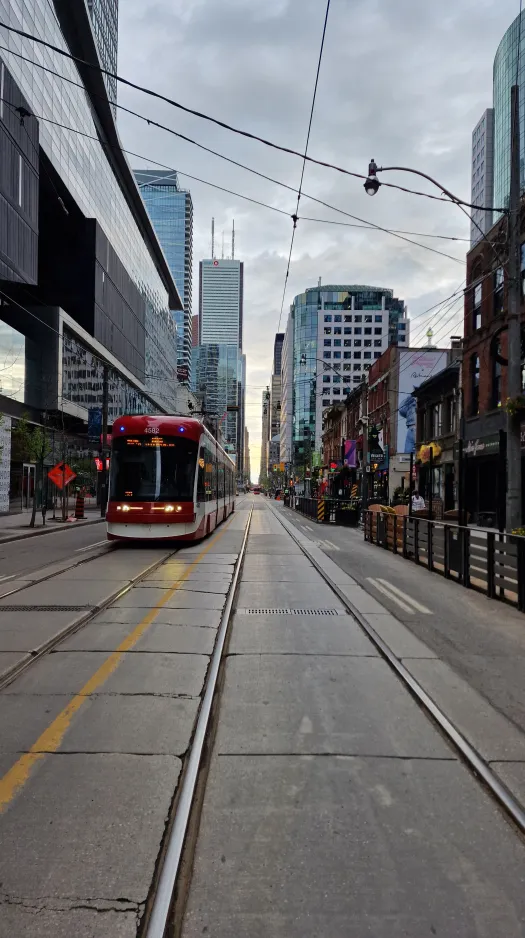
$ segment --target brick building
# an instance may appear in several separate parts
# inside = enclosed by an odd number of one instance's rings
[[[467,287],[465,293],[462,382],[463,394],[463,451],[466,459],[465,478],[466,507],[475,521],[479,519],[495,523],[502,500],[501,486],[495,483],[505,475],[506,417],[504,406],[507,396],[507,249],[506,242],[507,218],[502,216],[488,233],[485,241],[481,241],[467,254]],[[525,244],[521,244],[521,281],[523,298],[525,282]],[[522,202],[521,217],[521,237],[525,240],[525,207]],[[525,308],[522,301],[521,320],[525,320]]]

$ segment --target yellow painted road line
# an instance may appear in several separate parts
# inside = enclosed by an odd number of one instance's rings
[[[117,668],[121,662],[122,656],[134,646],[153,622],[161,610],[201,560],[226,531],[232,519],[233,515],[221,531],[212,538],[209,543],[157,603],[144,617],[141,621],[84,685],[81,689],[43,732],[28,752],[22,755],[12,767],[0,780],[0,814],[4,811],[28,780],[34,765],[46,755],[57,751],[75,714],[83,705],[88,697],[97,691]]]

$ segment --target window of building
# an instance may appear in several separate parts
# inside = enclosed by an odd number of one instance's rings
[[[379,352],[374,352],[374,359],[378,360],[381,356],[381,353]]]
[[[345,359],[349,359],[352,357],[352,353],[350,352],[344,352],[343,356]]]
[[[330,347],[332,344],[332,340],[330,339],[324,339],[324,347]]]
[[[370,352],[365,351],[363,354],[364,359],[371,359],[372,353]]]
[[[3,62],[0,62],[0,118],[3,119],[4,115],[4,103],[5,81],[5,75],[4,66]]]
[[[369,371],[371,367],[371,364],[368,363],[363,365],[363,370],[365,371]]]
[[[330,406],[331,402],[329,398],[327,399],[323,399],[322,402],[322,406],[325,407],[326,407]]]
[[[372,315],[365,315],[364,320],[365,323],[372,323]]]
[[[323,383],[327,383],[329,384],[331,379],[329,375],[323,375]]]
[[[457,410],[455,397],[452,395],[447,398],[446,403],[446,427],[448,433],[455,433],[457,425]]]
[[[334,343],[333,343],[335,347],[341,347],[342,343],[342,340],[340,339],[334,339]]]
[[[364,332],[365,335],[372,335],[372,329],[369,327],[365,327]]]
[[[332,333],[332,328],[330,327],[325,327],[324,330],[324,334],[327,335],[331,335]]]
[[[327,323],[331,323],[332,321],[332,316],[330,315],[325,315],[324,318],[324,322]]]
[[[337,323],[341,323],[342,321],[342,316],[340,315],[335,315],[334,318],[334,322]]]
[[[359,383],[360,381],[361,380],[359,375],[354,375],[352,381],[353,379],[353,383]]]
[[[374,320],[375,323],[381,323],[382,321],[382,316],[380,315],[375,315]]]
[[[382,340],[374,340],[374,348],[381,347],[382,343]]]
[[[432,411],[432,431],[431,435],[435,437],[440,437],[442,433],[442,403],[438,403],[433,406]]]
[[[372,347],[372,340],[370,339],[365,339],[363,345],[364,343],[364,347],[368,347],[368,348]]]
[[[471,415],[475,415],[479,413],[479,388],[480,366],[479,355],[472,355],[470,361],[471,400],[471,405],[470,409]]]
[[[494,408],[501,407],[502,364],[498,359],[501,354],[501,345],[500,341],[496,341],[493,346],[491,362],[492,364],[491,399],[491,406]]]
[[[355,353],[354,351],[354,359],[356,359],[356,360],[361,358],[361,353],[360,351],[356,351]]]
[[[351,323],[352,321],[352,315],[345,315],[344,318],[344,322],[347,323]]]
[[[353,367],[353,371],[355,372],[359,372],[361,371],[361,367],[360,364],[354,364]]]
[[[361,323],[362,321],[362,316],[360,315],[356,315],[354,321],[357,323]]]
[[[382,331],[381,328],[375,328],[374,331],[374,335],[382,335]]]
[[[334,335],[340,335],[342,334],[342,330],[341,327],[335,327],[334,330]]]
[[[482,284],[478,283],[474,288],[472,292],[473,312],[472,325],[474,331],[479,329],[481,326],[481,313],[482,291]]]
[[[349,364],[344,364],[343,366],[343,370],[346,371],[350,371],[351,369],[351,365]]]
[[[351,347],[352,345],[352,340],[346,339],[344,341],[344,346],[347,347]]]
[[[22,207],[23,197],[23,159],[20,153],[18,156],[18,204]]]
[[[358,340],[354,340],[354,347],[361,347],[362,345],[362,340],[360,339],[356,339]]]
[[[341,379],[340,375],[334,375],[333,378],[333,383],[341,383]]]
[[[354,335],[360,335],[362,334],[362,330],[361,327],[358,327],[354,329]]]
[[[493,311],[493,316],[498,316],[503,312],[504,292],[504,272],[503,267],[498,267],[494,273]]]
[[[329,351],[325,351],[323,354],[324,359],[330,359],[331,357],[331,352]]]
[[[340,359],[341,357],[341,352],[339,351],[335,351],[333,354],[334,359]]]
[[[352,329],[349,327],[345,327],[344,330],[344,334],[347,335],[351,335],[352,333]]]
[[[522,296],[525,296],[525,243],[522,243],[520,248],[521,262],[521,272],[522,292]]]
[[[406,323],[398,323],[398,331],[403,332],[407,331],[406,330]]]
[[[334,387],[332,390],[333,394],[336,395],[340,395],[341,391],[342,390],[338,387]]]

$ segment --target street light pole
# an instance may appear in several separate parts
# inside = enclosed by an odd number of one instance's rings
[[[511,155],[509,209],[475,205],[461,200],[427,174],[409,167],[378,167],[374,160],[370,161],[368,175],[363,187],[369,196],[375,196],[381,185],[376,173],[392,170],[406,171],[421,176],[436,185],[444,195],[460,208],[485,209],[508,215],[508,313],[507,318],[508,334],[507,397],[514,402],[522,395],[520,246],[520,205],[521,201],[520,158],[519,89],[516,84],[511,89]],[[507,408],[507,484],[506,507],[506,530],[511,531],[522,524],[521,469],[521,444],[520,407],[512,407],[510,412]]]
[[[520,139],[519,116],[519,86],[513,85],[511,89],[511,155],[508,230],[509,255],[508,264],[508,342],[507,397],[515,401],[522,394],[521,353],[521,314],[520,265]],[[521,422],[519,409],[512,408],[507,414],[507,475],[506,524],[507,532],[520,527],[522,522],[521,473]]]

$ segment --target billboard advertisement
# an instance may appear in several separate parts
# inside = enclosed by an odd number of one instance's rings
[[[399,350],[398,402],[397,443],[397,453],[405,454],[415,453],[417,403],[412,394],[412,390],[431,377],[436,375],[447,366],[448,357],[446,352],[433,349],[421,349],[417,350]]]
[[[344,443],[344,466],[355,468],[357,465],[357,459],[356,440],[345,440]]]

